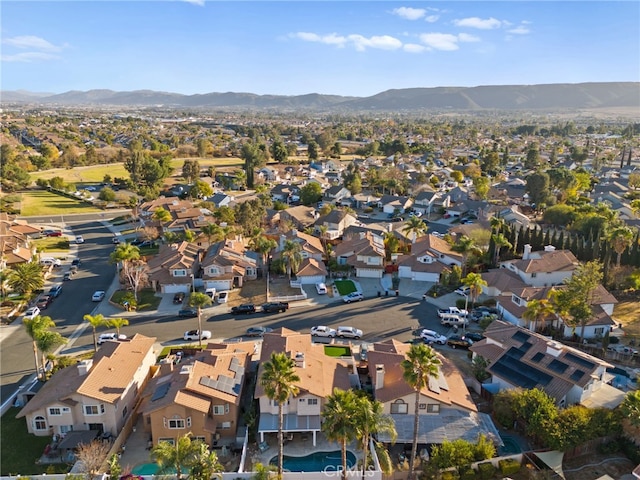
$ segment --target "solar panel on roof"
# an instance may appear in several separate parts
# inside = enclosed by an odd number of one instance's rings
[[[523,352],[526,352],[534,345],[528,342],[524,342],[518,349]]]
[[[546,386],[550,383],[553,377],[547,373],[543,372],[532,366],[524,363],[517,359],[513,358],[510,359],[503,356],[494,364],[490,367],[490,371],[500,376],[509,382],[516,386],[529,389],[533,388],[538,385]]]
[[[575,370],[570,377],[571,380],[575,382],[578,382],[582,377],[585,373],[584,371],[580,370]]]
[[[540,352],[537,352],[531,359],[532,362],[538,363],[545,357],[544,353]]]
[[[525,342],[530,338],[530,335],[521,330],[517,330],[511,338],[513,339],[524,343]]]
[[[569,366],[569,365],[556,359],[553,359],[548,366],[548,368],[556,373],[561,374],[565,372]]]
[[[505,354],[506,357],[511,359],[520,360],[524,354],[525,353],[515,347],[510,347],[510,348]]]
[[[568,360],[578,364],[586,368],[591,369],[595,367],[595,363],[592,362],[583,357],[574,354],[570,352],[567,352],[564,357]]]
[[[152,396],[151,401],[155,401],[165,397],[169,390],[171,386],[171,383],[163,383],[156,388]]]

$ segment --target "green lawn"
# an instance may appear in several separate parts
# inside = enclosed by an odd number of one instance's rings
[[[138,302],[137,311],[152,310],[157,310],[162,297],[155,296],[155,292],[151,289],[145,289],[138,292]],[[118,290],[111,296],[111,301],[117,304],[120,304],[123,298],[128,292],[124,290]]]
[[[33,244],[36,248],[42,252],[59,251],[68,251],[70,246],[68,238],[62,237],[46,237],[34,240]]]
[[[21,215],[25,216],[58,215],[85,213],[102,212],[102,210],[75,199],[60,195],[44,190],[34,190],[21,193]]]
[[[350,347],[346,346],[338,345],[326,345],[324,348],[325,355],[332,357],[340,357],[351,356],[351,352]]]
[[[353,292],[357,291],[357,288],[352,280],[335,280],[334,283],[340,295],[343,296]]]
[[[41,437],[29,434],[27,430],[25,418],[16,419],[15,417],[21,409],[17,407],[12,407],[2,416],[0,424],[0,441],[2,445],[2,454],[0,457],[0,475],[14,475],[19,474],[24,475],[41,474],[45,472],[46,467],[37,465],[34,463],[42,454],[46,446],[51,440],[50,436]]]

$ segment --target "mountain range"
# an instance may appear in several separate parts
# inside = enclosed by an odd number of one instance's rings
[[[230,92],[187,95],[177,93],[142,90],[121,92],[108,90],[70,91],[60,94],[38,93],[20,90],[0,92],[0,102],[5,103],[20,103],[73,106],[112,106],[223,109],[340,111],[344,112],[445,110],[468,111],[498,110],[503,111],[555,111],[589,109],[636,108],[640,112],[640,82],[605,82],[599,83],[519,85],[463,87],[410,88],[388,90],[369,97],[349,97],[314,93],[294,96],[274,95],[262,95]]]

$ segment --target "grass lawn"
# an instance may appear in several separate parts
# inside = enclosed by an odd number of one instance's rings
[[[196,344],[187,344],[183,345],[177,345],[167,346],[162,349],[158,355],[158,360],[160,360],[166,357],[170,354],[171,350],[175,350],[181,348],[198,349],[196,350],[204,349],[204,346],[200,347]]]
[[[161,297],[155,296],[155,292],[151,289],[144,289],[138,292],[138,302],[137,311],[152,310],[156,310],[161,302]],[[118,290],[111,296],[111,301],[119,305],[124,297],[128,292],[124,290]]]
[[[625,344],[627,340],[635,339],[637,344],[640,339],[640,303],[636,301],[622,301],[615,305],[613,316],[618,321],[622,322],[625,335]]]
[[[46,238],[37,239],[33,241],[33,245],[42,252],[59,251],[68,251],[70,246],[68,238],[62,237],[44,237]]]
[[[0,440],[3,447],[0,459],[0,474],[4,476],[12,474],[14,475],[19,474],[23,475],[40,474],[45,472],[46,466],[35,465],[35,462],[42,454],[46,446],[51,440],[50,436],[42,437],[28,434],[25,418],[16,419],[15,417],[20,410],[18,407],[12,407],[2,416],[0,424]]]
[[[351,356],[351,352],[350,347],[346,346],[338,345],[326,345],[324,348],[325,355],[332,357],[338,357]]]
[[[352,280],[335,280],[334,283],[340,295],[343,296],[353,292],[357,291],[355,284]]]
[[[102,210],[80,201],[44,190],[34,190],[21,193],[21,215],[26,216],[59,215],[82,213],[102,212]]]

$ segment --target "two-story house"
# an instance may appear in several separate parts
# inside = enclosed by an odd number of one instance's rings
[[[298,206],[290,207],[284,210],[280,211],[280,221],[289,222],[298,230],[303,230],[308,227],[312,227],[319,216],[315,208],[301,205]]]
[[[56,372],[21,410],[16,417],[26,417],[28,432],[38,436],[65,435],[71,431],[88,430],[118,435],[135,405],[148,377],[150,368],[156,360],[153,348],[156,339],[137,334],[128,340],[115,342],[105,342],[92,358]]]
[[[323,196],[326,201],[334,203],[339,204],[341,200],[351,197],[351,192],[345,187],[341,185],[335,185],[330,187],[325,191]]]
[[[323,260],[324,256],[324,247],[321,240],[315,236],[304,233],[297,230],[291,230],[285,234],[280,235],[278,246],[273,257],[279,259],[287,241],[295,242],[300,245],[300,253],[302,260],[296,273],[296,277],[297,281],[304,285],[308,285],[325,282],[328,272]]]
[[[526,285],[539,287],[546,286],[559,285],[563,283],[565,279],[570,278],[581,263],[570,250],[557,250],[552,246],[546,246],[544,251],[531,252],[531,245],[525,245],[522,259],[511,260],[500,263],[500,268],[505,268],[515,273]]]
[[[274,202],[280,202],[288,204],[294,201],[299,200],[300,191],[299,187],[293,185],[285,184],[277,184],[271,189],[270,193],[271,197]]]
[[[400,213],[404,213],[406,209],[412,206],[413,201],[410,197],[390,195],[383,195],[378,202],[378,207],[381,208],[384,213],[391,214]]]
[[[398,267],[398,277],[419,281],[433,282],[435,283],[439,281],[442,273],[450,271],[447,265],[439,260],[439,255],[433,252],[431,243],[428,238],[420,237],[413,242],[411,248],[411,254],[399,257],[397,261]]]
[[[230,290],[236,287],[242,287],[245,281],[257,279],[258,255],[256,252],[247,251],[241,241],[228,239],[211,245],[206,252],[201,262],[202,280],[205,288],[215,288],[219,291],[225,291]]]
[[[342,209],[333,209],[325,215],[319,217],[315,223],[315,231],[320,234],[322,234],[325,239],[332,240],[342,237],[345,229],[357,223],[357,218],[353,215]],[[324,233],[322,229],[326,229]]]
[[[597,407],[614,408],[620,404],[624,398],[625,393],[607,384],[611,377],[605,370],[614,366],[607,362],[543,336],[504,321],[494,320],[484,332],[486,338],[470,347],[474,356],[480,356],[488,361],[487,371],[492,375],[491,386],[484,386],[494,394],[503,389],[519,388],[528,389],[537,388],[544,391],[553,398],[558,406],[563,407],[575,404],[580,404],[592,408]]]
[[[436,207],[448,207],[448,204],[443,204],[442,193],[431,190],[424,190],[416,195],[413,205],[414,210],[423,214],[428,218],[430,217],[432,213],[436,211]]]
[[[150,258],[147,264],[149,271],[148,278],[154,289],[163,293],[177,293],[179,292],[188,293],[194,284],[194,277],[197,276],[200,266],[201,249],[196,245],[184,241],[178,244],[161,244],[158,254]]]
[[[181,362],[175,366],[173,361],[162,363],[146,389],[140,410],[143,417],[143,425],[155,445],[161,441],[173,442],[188,432],[192,433],[194,439],[199,439],[211,446],[235,440],[241,409],[241,400],[246,378],[246,372],[250,358],[255,348],[254,342],[241,342],[230,344],[208,344],[206,348],[192,356],[183,356]]]
[[[420,391],[418,443],[423,446],[461,439],[474,443],[481,433],[500,444],[500,437],[489,415],[480,413],[472,399],[461,374],[454,364],[442,355],[437,354],[441,364],[438,368],[438,376],[430,378],[427,386]],[[397,442],[409,444],[413,441],[415,402],[415,389],[404,380],[401,363],[406,357],[410,345],[391,339],[386,341],[372,344],[367,352],[367,363],[368,375],[372,384],[374,398],[382,403],[384,408],[383,413],[391,417],[395,425],[398,435]],[[378,440],[389,444],[392,440],[387,433],[380,433]]]
[[[385,258],[386,254],[382,237],[369,232],[365,232],[356,237],[344,241],[336,246],[332,253],[339,265],[347,265],[351,266],[357,277],[376,278],[381,278],[384,272]]]
[[[314,343],[310,335],[299,333],[285,328],[281,328],[264,335],[257,378],[261,378],[265,363],[269,361],[272,353],[286,353],[295,363],[294,372],[300,379],[296,384],[299,390],[298,396],[292,397],[283,405],[284,413],[283,431],[286,435],[296,433],[311,434],[315,447],[317,434],[321,431],[321,414],[326,398],[333,393],[334,387],[346,390],[358,383],[357,369],[352,357],[344,358],[330,356],[325,353],[325,344]],[[260,413],[257,430],[262,442],[267,434],[278,433],[278,403],[269,399],[263,386],[258,381],[255,391],[255,397],[258,401]]]

